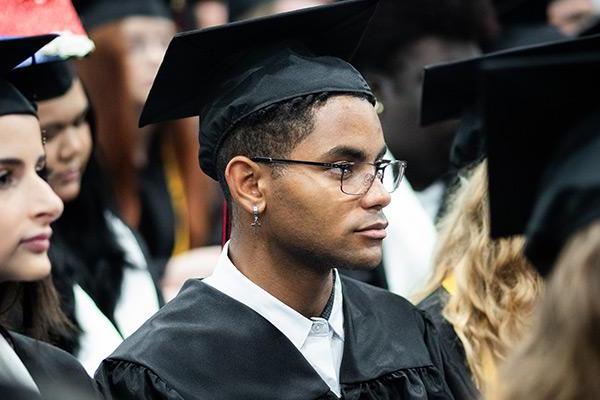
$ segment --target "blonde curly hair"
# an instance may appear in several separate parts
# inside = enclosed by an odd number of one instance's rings
[[[483,354],[488,353],[496,364],[504,359],[507,352],[522,336],[529,324],[532,311],[542,289],[542,280],[523,255],[524,238],[520,237],[492,240],[490,236],[490,219],[487,180],[487,162],[483,161],[471,170],[466,178],[462,178],[451,200],[451,206],[439,224],[438,244],[433,256],[434,274],[424,290],[416,300],[421,300],[440,287],[445,279],[452,274],[456,283],[456,291],[449,298],[443,309],[443,316],[452,325],[464,348],[466,359],[476,385],[481,390],[485,387],[486,381],[482,359]]]

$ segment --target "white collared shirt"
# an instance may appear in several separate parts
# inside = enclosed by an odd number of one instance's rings
[[[334,291],[334,304],[328,321],[322,318],[307,318],[285,304],[257,285],[240,272],[233,264],[228,255],[228,249],[229,241],[224,247],[216,267],[212,275],[202,281],[203,282],[251,308],[282,332],[302,354],[333,392],[341,396],[339,380],[339,373],[342,359],[344,343],[344,320],[342,306],[342,288],[337,270],[333,270],[336,275]]]

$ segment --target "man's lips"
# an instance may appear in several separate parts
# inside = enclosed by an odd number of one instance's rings
[[[381,240],[386,237],[386,233],[385,229],[389,226],[387,221],[380,221],[359,229],[355,231],[365,237],[372,239]]]
[[[48,251],[50,244],[50,240],[52,233],[51,229],[49,231],[22,240],[20,243],[30,251],[36,253],[42,253]]]

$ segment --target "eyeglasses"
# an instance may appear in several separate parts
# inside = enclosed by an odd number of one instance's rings
[[[368,192],[376,178],[378,178],[387,192],[392,193],[398,186],[403,176],[407,164],[405,161],[393,160],[381,160],[374,163],[360,162],[347,162],[323,163],[319,162],[295,160],[283,159],[279,159],[268,157],[253,157],[251,160],[258,163],[271,164],[299,164],[319,167],[330,170],[339,176],[340,180],[340,188],[343,193],[350,195],[363,195]],[[386,176],[385,171],[392,171]]]

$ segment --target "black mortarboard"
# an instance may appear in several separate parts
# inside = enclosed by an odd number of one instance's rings
[[[533,24],[546,23],[547,19],[547,7],[551,0],[493,0],[494,5],[498,18],[503,25],[520,24]]]
[[[426,125],[448,119],[459,118],[465,109],[471,108],[476,103],[479,91],[479,70],[483,62],[488,61],[505,59],[515,57],[527,57],[550,56],[554,54],[566,55],[595,50],[600,44],[600,34],[580,39],[563,40],[544,44],[522,47],[491,53],[471,59],[448,63],[426,66],[424,72],[421,114],[421,124]]]
[[[464,168],[482,161],[486,154],[485,136],[482,132],[482,119],[480,113],[475,109],[467,109],[463,114],[458,128],[454,137],[450,151],[450,162],[451,166],[454,170],[459,171]]]
[[[583,28],[583,29],[578,32],[577,36],[580,37],[595,35],[600,33],[600,16],[594,16]]]
[[[491,227],[492,237],[499,237],[525,233],[527,237],[526,253],[542,273],[548,271],[561,247],[573,232],[600,215],[600,115],[596,98],[600,80],[600,50],[573,52],[567,50],[563,54],[557,53],[550,56],[526,56],[486,61],[482,66],[483,116],[483,129],[487,136]]]
[[[301,96],[325,92],[361,93],[373,98],[371,90],[361,75],[347,61],[353,56],[377,4],[377,0],[352,0],[344,2],[228,24],[203,30],[178,34],[171,42],[142,112],[139,125],[200,115],[200,163],[203,170],[216,180],[216,156],[223,139],[235,124],[249,115],[270,105]]]
[[[28,58],[33,56],[37,51],[56,37],[58,35],[42,35],[37,36],[7,39],[0,40],[0,115],[15,114],[29,114],[36,115],[35,108],[18,90],[7,81],[6,77],[13,68]]]
[[[170,10],[163,0],[73,0],[73,3],[80,17],[84,27],[88,31],[96,27],[131,16],[149,16],[171,18]]]
[[[11,71],[8,77],[12,84],[24,95],[29,99],[33,101],[42,101],[52,99],[64,95],[72,86],[75,76],[74,71],[69,61],[55,61],[18,68]]]

